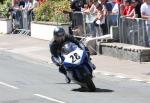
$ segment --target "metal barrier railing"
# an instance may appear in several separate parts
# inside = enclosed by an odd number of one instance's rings
[[[14,13],[15,14],[13,20],[13,33],[25,34],[29,35],[30,33],[30,24],[32,20],[32,11],[24,10],[15,10]]]
[[[96,15],[92,14],[88,14],[81,12],[73,12],[72,17],[72,23],[73,31],[75,31],[75,33],[73,34],[84,37],[93,35],[95,37],[101,36],[105,34],[110,34],[110,27],[113,26],[117,26],[118,24],[118,16],[116,15],[111,15],[113,14],[108,15],[105,17],[105,21],[104,25],[100,26],[101,25],[97,26],[94,23],[94,21],[96,17]],[[102,29],[106,29],[105,30],[104,32],[106,32],[102,34]],[[88,30],[91,29],[93,30]],[[77,30],[77,34],[76,32]]]
[[[117,15],[111,15],[111,14],[106,16],[106,20],[105,22],[107,30],[107,34],[110,34],[110,27],[113,26],[117,26],[119,30],[119,42],[122,43],[137,45],[139,46],[150,47],[150,22],[148,25],[148,20],[145,20],[140,18],[132,19],[134,18],[125,17]],[[79,16],[76,16],[75,19],[73,17],[73,24],[76,24],[72,26],[76,29],[73,31],[77,31],[77,33],[73,33],[76,35],[82,37],[80,38],[84,38],[88,36],[89,36],[87,27],[87,23],[86,18],[87,20],[86,14],[82,13],[84,12],[79,12],[77,13],[81,15],[79,19]],[[92,40],[96,40],[100,38],[100,39],[104,37],[105,39],[105,37],[101,35],[102,31],[103,30],[99,29],[101,31],[99,32],[96,31],[95,39],[94,37]],[[76,11],[75,13],[74,11],[73,15],[77,15]],[[109,37],[111,35],[107,35],[109,39]],[[79,25],[76,25],[78,24],[77,22],[79,22],[79,23]],[[79,21],[83,21],[81,22],[80,23]],[[80,33],[78,32],[79,30],[80,32]],[[100,27],[99,25],[98,28]],[[91,23],[93,23],[92,21]]]
[[[148,42],[147,37],[146,38],[148,32],[147,32],[146,28],[147,28],[146,22],[148,21],[143,19],[138,18],[134,19],[125,17],[121,16],[123,17],[120,17],[120,23],[119,21],[120,25],[119,23],[120,34],[119,32],[120,41],[121,43],[134,44],[132,45],[146,46],[144,47],[148,46]]]
[[[97,51],[100,48],[97,46],[100,41],[107,41],[107,40],[112,38],[112,36],[110,34],[110,30],[109,30],[111,26],[117,26],[118,24],[118,20],[117,15],[110,15],[106,16],[104,20],[103,21],[102,23],[100,20],[101,23],[97,25],[95,24],[96,16],[97,15],[91,14],[88,13],[88,14],[81,12],[73,12],[72,15],[72,23],[73,31],[73,35],[78,38],[83,38],[80,40],[82,40],[84,44],[88,47],[91,54],[98,54]]]

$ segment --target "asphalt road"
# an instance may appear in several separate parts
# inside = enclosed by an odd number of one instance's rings
[[[94,82],[96,86],[97,87],[96,92],[86,92],[80,91],[79,86],[73,83],[69,84],[65,84],[64,76],[58,72],[57,68],[52,64],[49,64],[39,60],[36,61],[23,56],[11,53],[1,51],[0,54],[0,103],[135,103],[149,103],[150,99],[150,84],[142,83],[143,82],[130,81],[126,79],[121,79],[109,76],[105,76],[100,74],[95,74]]]

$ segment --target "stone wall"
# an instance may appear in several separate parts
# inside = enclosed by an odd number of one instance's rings
[[[99,51],[98,49],[99,54],[110,56],[115,57],[121,59],[129,60],[139,62],[149,62],[150,60],[150,48],[138,46],[126,44],[118,43],[100,43],[99,46]]]

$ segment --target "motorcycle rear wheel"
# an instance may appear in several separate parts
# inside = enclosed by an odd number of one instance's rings
[[[92,80],[92,76],[90,74],[86,74],[83,68],[82,70],[81,68],[80,73],[83,78],[83,82],[85,83],[82,83],[86,85],[83,87],[86,87],[90,92],[94,92],[96,89],[95,85]]]
[[[94,92],[96,89],[95,85],[92,80],[91,76],[87,75],[85,78],[85,82],[87,86],[87,88],[90,90],[88,91]]]

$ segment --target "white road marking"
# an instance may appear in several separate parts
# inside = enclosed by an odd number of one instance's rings
[[[111,73],[103,71],[94,71],[94,73],[99,73],[103,75],[110,76],[108,75],[113,75]]]
[[[136,81],[142,82],[144,80],[136,79],[131,79],[129,80]]]
[[[19,89],[19,88],[12,85],[6,84],[8,83],[0,82],[0,85],[6,86],[11,88],[14,89]]]
[[[10,51],[14,53],[19,53],[30,52],[42,50],[48,50],[50,48],[46,47],[40,47],[32,46],[34,47],[29,47],[15,48],[8,51]]]
[[[132,81],[141,82],[147,83],[150,84],[150,81],[141,80],[141,79],[132,78],[129,76],[124,74],[118,73],[113,73],[102,71],[94,71],[94,73],[99,73],[103,75],[115,77],[123,79],[127,79]]]
[[[34,94],[34,95],[39,97],[45,99],[59,103],[65,103],[65,102],[57,100],[57,99],[52,98],[39,94]]]
[[[126,77],[121,75],[116,75],[115,77],[124,79],[128,77]]]
[[[150,82],[145,82],[149,84],[150,84]]]

